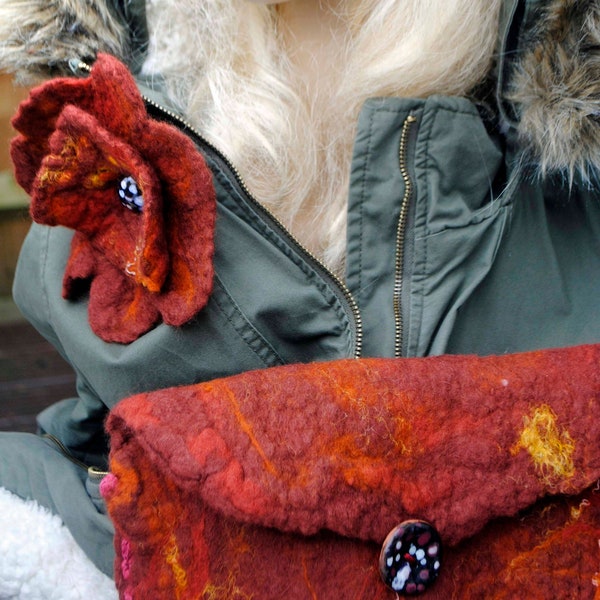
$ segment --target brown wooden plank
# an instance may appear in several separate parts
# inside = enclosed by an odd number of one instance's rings
[[[54,349],[32,326],[25,322],[0,324],[0,430],[31,431],[35,428],[34,416],[47,406],[58,400],[75,395],[75,378],[71,368]]]

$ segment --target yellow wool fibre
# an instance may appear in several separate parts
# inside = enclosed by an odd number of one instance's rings
[[[574,475],[575,469],[572,456],[575,450],[575,443],[567,429],[559,430],[556,415],[550,407],[545,404],[534,409],[530,417],[526,416],[523,419],[524,426],[517,444],[512,448],[511,453],[516,454],[522,449],[526,450],[530,455],[544,483],[550,486],[557,478],[568,479]]]

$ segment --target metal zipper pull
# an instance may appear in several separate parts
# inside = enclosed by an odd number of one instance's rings
[[[88,470],[88,478],[93,481],[100,482],[104,477],[110,473],[109,471],[103,470],[97,467],[93,466],[89,466],[87,472]]]

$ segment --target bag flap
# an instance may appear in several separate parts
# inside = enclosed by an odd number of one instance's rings
[[[596,425],[600,395],[599,345],[494,357],[444,356],[421,359],[364,359],[288,366],[252,372],[212,382],[137,395],[118,404],[106,423],[111,437],[111,469],[115,478],[106,494],[110,513],[132,540],[138,528],[149,527],[140,514],[131,519],[131,497],[144,493],[144,477],[150,468],[169,490],[166,496],[180,494],[236,521],[309,536],[325,529],[358,540],[381,542],[392,528],[405,519],[419,518],[434,524],[446,544],[453,545],[479,531],[491,518],[513,515],[546,494],[580,492],[600,477],[600,428]]]

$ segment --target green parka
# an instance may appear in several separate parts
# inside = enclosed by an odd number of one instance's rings
[[[344,284],[305,251],[248,192],[226,159],[204,141],[194,138],[213,173],[218,205],[216,233],[214,290],[207,305],[190,323],[178,328],[160,325],[128,345],[105,343],[89,329],[86,301],[64,301],[60,287],[73,232],[34,224],[22,249],[13,295],[24,314],[73,366],[77,375],[77,397],[58,403],[38,416],[44,438],[15,434],[0,434],[0,484],[24,497],[32,497],[59,514],[94,562],[107,574],[112,570],[112,529],[97,491],[107,452],[103,423],[108,411],[123,398],[142,391],[198,382],[249,370],[290,363],[377,356],[422,356],[446,353],[498,354],[600,341],[600,213],[597,170],[600,147],[584,136],[598,137],[600,68],[589,66],[591,31],[583,16],[594,14],[596,28],[600,27],[599,2],[506,0],[502,12],[497,64],[484,88],[473,97],[374,98],[365,103],[358,120],[349,188],[347,269]],[[546,85],[548,97],[560,88],[564,96],[548,104],[547,119],[566,119],[551,109],[579,111],[581,130],[564,129],[560,143],[589,149],[583,159],[564,162],[543,156],[543,135],[528,128]],[[132,43],[125,57],[135,72],[140,64],[145,37],[144,2],[114,2],[106,10],[129,25]],[[568,54],[571,70],[588,70],[595,90],[570,88],[559,77],[570,77],[566,68],[557,68],[552,53]],[[535,55],[540,81],[521,76]],[[151,90],[140,80],[141,90],[165,106],[159,90]],[[556,67],[544,82],[544,60]],[[591,121],[596,129],[592,136],[586,128]],[[568,46],[581,37],[583,46]]]

